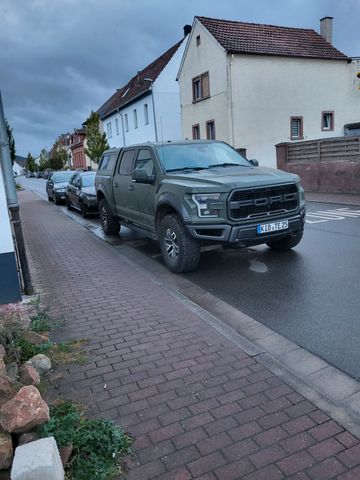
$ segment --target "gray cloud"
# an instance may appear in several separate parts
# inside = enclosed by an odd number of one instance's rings
[[[18,153],[25,156],[29,150],[35,155],[45,146],[50,147],[58,135],[81,125],[92,109],[97,109],[112,93],[132,76],[181,38],[183,25],[191,23],[195,15],[318,29],[320,18],[326,15],[334,16],[334,45],[349,56],[360,55],[360,41],[357,22],[360,12],[360,3],[356,0],[253,0],[224,0],[220,2],[205,0],[184,0],[180,2],[160,0],[88,0],[80,2],[76,0],[1,0],[0,9],[0,83],[6,115],[13,128]]]

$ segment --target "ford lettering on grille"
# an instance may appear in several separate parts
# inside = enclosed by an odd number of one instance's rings
[[[259,198],[251,200],[245,200],[237,202],[235,203],[238,203],[239,207],[246,206],[252,206],[250,205],[259,206],[264,206],[284,203],[289,202],[296,200],[297,196],[297,194],[293,193],[294,194],[277,195],[275,196]]]
[[[245,190],[236,190],[230,195],[228,204],[229,212],[229,217],[235,220],[239,219],[268,217],[276,214],[289,212],[295,210],[298,206],[298,192],[295,184],[286,184],[267,187],[262,187]]]

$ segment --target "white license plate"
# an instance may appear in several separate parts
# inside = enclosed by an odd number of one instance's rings
[[[258,225],[257,228],[257,233],[260,234],[268,233],[276,231],[284,230],[288,228],[288,220],[284,220],[282,221],[271,223]]]

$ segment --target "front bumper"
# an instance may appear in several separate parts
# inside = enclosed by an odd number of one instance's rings
[[[301,231],[304,227],[306,210],[304,208],[296,214],[279,218],[258,220],[256,222],[239,225],[218,224],[196,225],[185,224],[187,231],[192,237],[200,241],[226,243],[234,244],[240,247],[265,243],[268,241]],[[257,234],[257,226],[261,224],[277,222],[282,220],[288,220],[288,228],[285,230],[277,231],[266,234]]]
[[[66,197],[66,193],[65,191],[63,192],[56,192],[55,190],[54,195],[55,199],[58,201],[65,201]]]

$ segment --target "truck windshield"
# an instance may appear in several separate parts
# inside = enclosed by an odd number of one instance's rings
[[[187,144],[167,144],[156,147],[158,158],[166,172],[186,170],[197,170],[220,167],[242,166],[251,167],[251,165],[246,158],[241,155],[225,143],[218,142],[210,143],[195,142]]]

